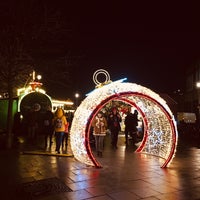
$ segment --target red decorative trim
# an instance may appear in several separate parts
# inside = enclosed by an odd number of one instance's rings
[[[97,168],[101,168],[102,166],[96,159],[93,155],[92,151],[91,150],[89,141],[91,124],[94,117],[97,113],[98,111],[102,109],[105,104],[114,99],[126,102],[133,106],[139,111],[143,118],[144,126],[144,131],[145,131],[143,139],[141,145],[137,148],[136,152],[141,152],[145,146],[146,142],[147,142],[148,132],[147,120],[145,115],[139,107],[133,102],[131,100],[125,99],[122,97],[125,96],[130,95],[137,96],[148,99],[149,100],[155,103],[160,107],[167,117],[170,123],[170,125],[172,129],[172,133],[173,143],[172,148],[168,157],[163,165],[161,166],[162,168],[167,167],[167,166],[173,157],[173,156],[175,153],[177,139],[176,135],[176,131],[175,126],[172,120],[171,116],[165,108],[157,101],[151,97],[147,95],[137,92],[125,92],[121,93],[115,94],[109,97],[104,100],[96,107],[88,120],[88,122],[86,126],[85,137],[85,144],[88,155],[91,160]]]

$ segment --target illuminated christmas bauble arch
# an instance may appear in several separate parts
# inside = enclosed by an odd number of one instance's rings
[[[151,90],[147,88],[140,85],[134,83],[122,82],[122,79],[97,88],[93,91],[87,95],[75,112],[71,128],[71,147],[75,158],[81,162],[93,166],[98,167],[102,167],[101,163],[94,157],[90,147],[89,141],[91,124],[94,117],[101,108],[105,106],[109,102],[113,100],[123,101],[133,106],[138,110],[141,115],[143,119],[144,125],[144,136],[142,141],[140,145],[135,152],[147,154],[162,158],[158,160],[161,162],[161,167],[167,167],[172,160],[175,154],[177,142],[177,132],[176,123],[173,115],[171,111],[165,101],[157,94]]]

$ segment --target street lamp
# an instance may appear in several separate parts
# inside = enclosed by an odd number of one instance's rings
[[[75,93],[75,105],[77,109],[78,105],[78,99],[80,95],[78,94],[80,93]]]
[[[41,80],[42,78],[42,76],[41,75],[37,75],[37,80]]]
[[[200,87],[200,82],[198,82],[200,81],[196,82],[197,94],[197,100],[198,104],[197,107],[198,113],[198,117],[197,122],[198,120],[198,127],[200,124],[200,97],[199,93]]]
[[[196,82],[196,87],[199,88],[200,88],[200,82]]]

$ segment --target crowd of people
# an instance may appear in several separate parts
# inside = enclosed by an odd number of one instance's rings
[[[97,156],[102,157],[103,153],[104,143],[104,139],[108,131],[109,131],[111,138],[111,145],[113,149],[117,149],[118,139],[119,134],[121,131],[121,127],[122,119],[121,115],[118,110],[117,107],[113,107],[110,112],[107,115],[100,111],[94,118],[92,124],[93,131],[92,131],[95,141],[95,147],[97,155]],[[132,112],[131,114],[131,107],[129,107],[127,111],[125,119],[124,118],[125,129],[124,134],[125,132],[125,142],[126,146],[130,145],[129,140],[130,137],[133,145],[137,142],[138,128],[137,129],[139,119],[138,118],[138,113],[136,109],[133,114]]]
[[[51,148],[53,143],[53,139],[55,136],[55,141],[56,147],[55,151],[59,154],[60,154],[60,149],[64,147],[67,149],[68,143],[69,130],[72,121],[73,115],[71,112],[65,113],[63,109],[59,107],[55,112],[52,112],[52,110],[50,106],[49,106],[45,109],[42,112],[38,104],[34,104],[30,111],[24,116],[22,121],[20,112],[17,112],[14,117],[13,129],[14,139],[14,141],[15,145],[18,141],[19,136],[21,136],[23,132],[24,134],[23,135],[29,144],[33,145],[37,145],[38,140],[42,135],[44,143],[44,149]]]
[[[56,148],[55,151],[59,154],[64,146],[67,150],[70,129],[73,117],[73,113],[65,113],[63,109],[59,108],[53,113],[49,105],[43,112],[41,116],[41,114],[39,105],[35,104],[26,117],[27,136],[27,140],[33,144],[37,144],[37,140],[40,135],[44,136],[44,148],[51,148],[54,141],[53,139],[55,136],[55,144]],[[117,107],[113,107],[108,113],[98,112],[91,123],[92,125],[92,135],[94,139],[97,156],[102,157],[103,155],[104,143],[104,139],[108,132],[110,135],[112,149],[117,149],[118,139],[119,134],[121,131],[122,116]],[[133,145],[137,142],[137,136],[138,128],[137,130],[138,122],[138,113],[135,109],[133,114],[131,111],[131,107],[129,107],[126,113],[126,116],[124,120],[125,130],[124,132],[125,136],[125,143],[127,146],[130,145],[130,137]],[[20,114],[16,113],[14,121],[13,131],[16,139],[20,131]]]

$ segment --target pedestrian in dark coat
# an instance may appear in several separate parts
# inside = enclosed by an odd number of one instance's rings
[[[114,107],[111,112],[111,113],[108,117],[108,127],[111,133],[111,144],[114,149],[117,149],[117,145],[119,132],[121,129],[120,123],[122,120],[122,119],[116,107]]]
[[[128,136],[129,134],[132,139],[133,141],[133,144],[135,144],[137,135],[138,118],[138,113],[136,109],[134,112],[134,114],[130,112],[132,111],[129,109],[126,117],[125,118],[125,122],[124,120],[125,126],[125,142],[127,146],[128,144]]]
[[[53,120],[54,116],[53,112],[52,112],[50,107],[48,108],[47,109],[44,115],[43,127],[44,127],[43,131],[45,136],[45,149],[48,145],[48,143],[49,143],[49,147],[51,147],[53,142],[52,139],[52,138],[54,131]],[[49,139],[49,142],[48,141]]]

